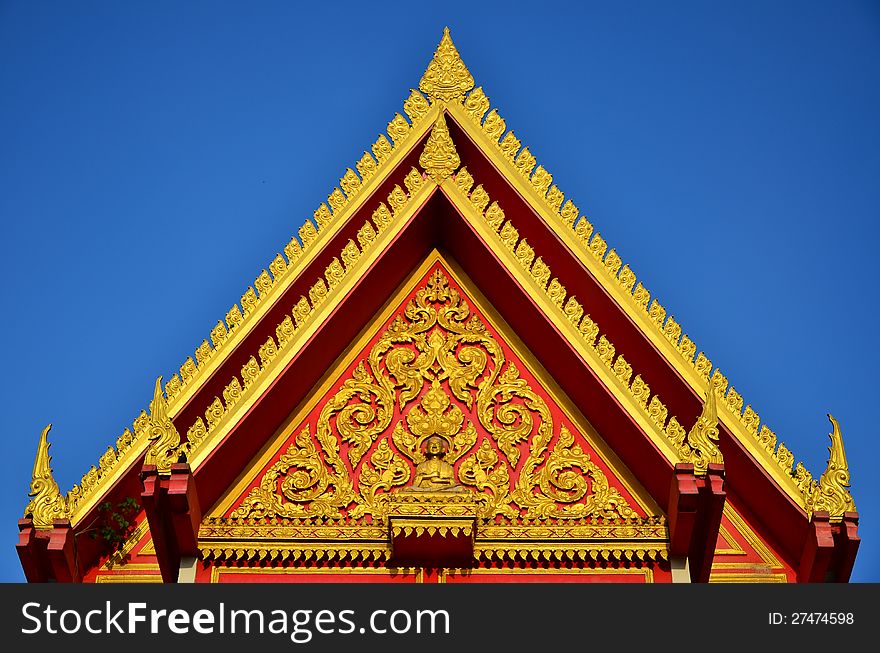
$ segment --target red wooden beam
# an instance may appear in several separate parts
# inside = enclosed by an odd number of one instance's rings
[[[677,463],[672,481],[668,511],[670,539],[670,556],[688,558],[691,582],[708,583],[726,497],[724,489],[724,465],[710,463],[706,476],[695,476],[693,463]]]
[[[857,512],[845,512],[838,531],[835,535],[835,547],[839,554],[839,558],[836,570],[836,582],[848,582],[850,577],[860,543],[860,538],[858,534],[858,528],[859,516]]]
[[[144,465],[141,472],[143,491],[141,495],[163,581],[167,583],[177,582],[182,557],[197,555],[198,528],[201,521],[201,510],[191,469],[187,463],[172,464],[170,476],[160,475],[155,465]]]
[[[833,531],[830,521],[830,514],[826,511],[815,511],[811,517],[809,534],[804,546],[798,573],[798,582],[809,582],[813,583],[822,582],[826,580],[834,549]]]

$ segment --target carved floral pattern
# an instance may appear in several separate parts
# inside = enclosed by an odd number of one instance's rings
[[[558,423],[544,400],[507,358],[502,346],[438,268],[383,332],[366,357],[319,410],[314,442],[306,426],[281,458],[267,470],[232,516],[237,518],[312,517],[384,520],[393,493],[412,479],[412,469],[425,459],[421,449],[426,438],[440,436],[449,444],[445,462],[455,466],[458,481],[472,492],[481,518],[560,520],[600,517],[609,520],[639,517],[565,426]]]

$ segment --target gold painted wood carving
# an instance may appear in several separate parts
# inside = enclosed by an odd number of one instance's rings
[[[808,506],[813,511],[828,511],[832,519],[841,519],[845,512],[854,512],[856,508],[852,497],[849,491],[850,481],[850,475],[839,424],[833,415],[827,414],[832,426],[832,431],[829,435],[831,442],[827,467],[817,483],[813,480],[805,489]],[[797,467],[804,468],[800,463]]]
[[[451,101],[461,102],[464,97],[474,86],[474,79],[463,62],[450,36],[449,28],[446,27],[440,42],[430,63],[419,84],[420,90],[428,96],[432,103]]]
[[[427,140],[423,151],[419,159],[419,163],[425,170],[430,178],[439,185],[453,173],[460,165],[460,159],[453,143],[444,117],[441,112]]]
[[[55,519],[68,517],[68,508],[66,499],[61,495],[59,487],[54,478],[50,463],[49,447],[48,434],[52,426],[50,423],[41,433],[33,470],[29,496],[32,497],[25,510],[25,516],[31,517],[35,528],[39,530],[45,530],[53,528],[53,523]]]
[[[150,404],[149,429],[148,438],[152,443],[146,454],[145,464],[156,465],[159,474],[166,474],[170,473],[172,463],[177,462],[178,454],[176,450],[182,441],[168,414],[167,402],[161,386],[162,378],[160,375],[155,383],[154,397]]]
[[[699,475],[706,475],[709,463],[724,463],[720,450],[716,444],[719,436],[718,425],[718,416],[716,402],[716,394],[713,389],[709,388],[701,415],[687,436],[687,446],[678,448],[683,459],[693,463],[695,473]]]
[[[368,516],[372,523],[382,523],[388,516],[388,506],[424,489],[431,490],[432,499],[465,495],[468,503],[475,504],[478,517],[532,521],[588,519],[619,520],[640,519],[638,515],[602,471],[505,354],[505,350],[440,269],[435,269],[337,390],[319,410],[314,441],[306,425],[278,461],[270,466],[232,514],[233,519],[320,518],[359,520]],[[424,480],[443,476],[437,487]]]

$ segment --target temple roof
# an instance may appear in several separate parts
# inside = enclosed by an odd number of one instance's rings
[[[815,510],[828,510],[834,519],[855,510],[840,430],[833,417],[829,465],[818,481],[795,457],[691,338],[619,253],[553,181],[553,176],[523,145],[467,69],[446,29],[422,78],[377,140],[345,172],[326,198],[261,272],[168,381],[158,380],[150,405],[60,502],[49,465],[47,433],[42,436],[34,474],[49,480],[32,491],[31,514],[38,504],[45,524],[63,513],[76,525],[145,457],[163,468],[184,454],[195,471],[213,455],[238,420],[332,314],[343,297],[354,291],[383,249],[404,233],[412,218],[436,195],[442,195],[474,228],[505,270],[533,297],[538,308],[594,372],[628,416],[670,466],[685,461],[704,471],[709,462],[722,462],[725,447],[738,446],[740,461],[750,461],[804,517]],[[519,206],[529,207],[528,219],[520,215]],[[460,166],[463,159],[473,159],[472,168]],[[721,429],[721,448],[714,447]]]

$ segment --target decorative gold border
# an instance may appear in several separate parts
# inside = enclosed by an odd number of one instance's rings
[[[107,584],[111,583],[115,584],[126,583],[163,583],[162,577],[157,566],[155,566],[156,574],[99,574],[95,580],[95,584]]]
[[[244,567],[226,567],[212,566],[210,583],[218,583],[221,575],[265,574],[274,575],[373,575],[393,577],[394,573],[402,571],[405,576],[415,571],[415,583],[419,584],[424,582],[424,569],[419,567],[405,567],[401,568],[391,567],[263,567],[256,568]]]
[[[774,573],[770,574],[748,573],[739,574],[731,573],[712,573],[708,582],[713,584],[730,583],[788,583],[788,576],[784,573]]]
[[[653,569],[649,567],[637,567],[608,569],[596,568],[555,568],[551,567],[534,569],[515,567],[496,569],[475,568],[466,570],[470,575],[486,576],[491,575],[539,575],[543,576],[564,575],[642,575],[645,579],[645,584],[654,583]],[[438,584],[447,584],[447,576],[453,576],[458,569],[438,568]]]

